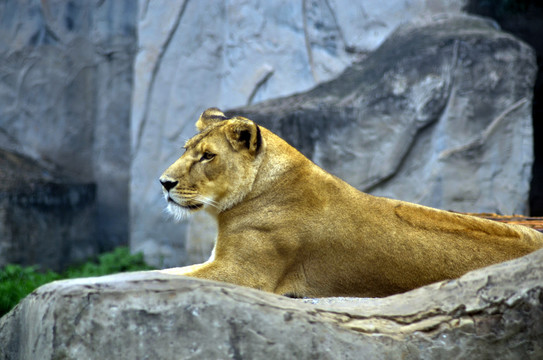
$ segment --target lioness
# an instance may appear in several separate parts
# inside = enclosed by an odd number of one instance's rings
[[[471,270],[525,255],[543,246],[543,234],[531,229],[453,213],[401,201],[372,196],[361,192],[317,166],[275,134],[247,119],[239,116],[228,118],[219,109],[211,108],[202,113],[195,126],[201,132],[186,142],[184,154],[164,172],[160,179],[170,212],[180,218],[186,214],[203,209],[217,218],[218,236],[210,259],[202,264],[164,270],[168,273],[221,281],[297,297],[318,297],[341,296],[380,297],[402,292],[441,280],[456,278]]]

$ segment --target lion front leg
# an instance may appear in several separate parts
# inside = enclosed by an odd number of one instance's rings
[[[165,274],[188,276],[191,277],[229,283],[242,286],[249,287],[270,292],[274,292],[277,284],[277,280],[273,275],[266,272],[258,271],[231,263],[223,261],[213,261],[204,263],[182,267],[159,270],[158,271]]]
[[[196,264],[182,267],[170,268],[166,269],[158,270],[157,271],[164,274],[177,275],[191,276],[191,272],[192,273],[206,265],[206,263],[201,263],[203,264]]]

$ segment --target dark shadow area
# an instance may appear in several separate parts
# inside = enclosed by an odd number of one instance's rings
[[[537,57],[538,72],[534,88],[533,109],[534,147],[534,160],[530,196],[530,202],[531,216],[543,216],[543,142],[539,139],[543,138],[543,3],[539,0],[470,0],[465,10],[470,13],[492,18],[506,31],[521,39],[535,49]]]

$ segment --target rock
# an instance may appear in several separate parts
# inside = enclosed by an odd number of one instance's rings
[[[49,1],[7,1],[0,4],[0,56],[3,62],[0,71],[0,144],[2,148],[29,156],[47,167],[61,167],[79,182],[93,182],[97,184],[96,194],[98,225],[97,237],[100,241],[100,249],[107,249],[128,242],[128,190],[130,154],[129,127],[134,56],[136,49],[136,30],[137,4],[134,0]]]
[[[469,0],[463,11],[495,19],[504,30],[519,38],[528,44],[535,50],[537,57],[538,75],[535,82],[532,108],[534,139],[543,138],[543,38],[541,34],[543,30],[543,7],[539,1],[517,1],[489,2],[485,0]],[[543,141],[534,141],[534,162],[532,170],[532,178],[530,192],[530,215],[535,216],[543,216]]]
[[[496,28],[495,24],[481,18],[469,16],[442,17],[423,25],[412,24],[401,27],[374,52],[361,62],[356,63],[335,79],[306,92],[228,111],[228,115],[245,115],[278,134],[316,163],[362,191],[448,210],[464,212],[485,212],[507,214],[527,214],[533,152],[531,113],[532,90],[536,72],[534,53],[528,46]],[[216,233],[205,229],[212,219],[199,216],[193,225],[186,246],[206,248],[215,241]],[[190,259],[195,263],[205,261],[209,255]]]
[[[442,19],[424,26],[412,25],[401,27],[385,43],[362,62],[354,64],[336,79],[320,85],[308,92],[229,111],[229,114],[241,114],[257,121],[280,135],[318,164],[363,191],[431,206],[458,211],[512,213],[526,213],[532,160],[531,95],[536,69],[533,51],[523,43],[495,28],[493,24],[481,18],[459,16]]]
[[[35,160],[0,149],[0,268],[11,263],[26,265],[36,265],[43,269],[63,270],[69,265],[86,260],[97,253],[99,244],[95,235],[96,221],[95,184],[74,182],[68,178],[41,167]]]
[[[522,258],[471,272],[458,279],[434,284],[405,293],[385,298],[364,298],[292,299],[232,285],[150,272],[130,273],[94,278],[59,281],[40,287],[0,320],[0,359],[72,359],[105,358],[125,359],[232,358],[300,359],[331,358],[357,359],[361,357],[375,359],[465,359],[469,358],[540,359],[543,352],[543,249]]]
[[[140,1],[138,52],[136,57],[131,132],[133,159],[131,167],[131,250],[145,252],[146,260],[158,266],[177,266],[192,261],[185,251],[186,234],[189,230],[186,221],[176,225],[163,214],[164,204],[157,179],[161,172],[181,154],[180,146],[195,133],[194,123],[201,112],[212,105],[225,109],[253,103],[310,89],[318,83],[335,77],[349,65],[377,47],[399,24],[411,20],[418,20],[440,12],[459,13],[465,4],[466,0],[391,0],[365,3],[342,0],[327,1],[317,0],[299,2],[258,0],[249,2],[237,0],[217,3],[207,0],[178,2],[164,1]],[[195,249],[201,249],[200,244],[194,244]]]

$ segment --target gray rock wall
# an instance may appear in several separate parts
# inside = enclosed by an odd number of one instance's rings
[[[495,212],[505,214],[527,214],[529,189],[533,156],[533,139],[531,115],[532,92],[536,71],[535,55],[531,48],[510,35],[499,30],[494,23],[481,18],[459,15],[400,27],[382,45],[363,60],[355,63],[335,79],[321,84],[310,91],[228,111],[229,115],[240,114],[256,121],[282,136],[317,164],[363,191],[449,210],[468,212]],[[189,262],[206,261],[217,232],[209,225],[212,221],[202,214],[192,217],[187,242]]]
[[[78,181],[97,183],[97,195],[98,236],[102,249],[128,243],[128,182],[130,158],[129,129],[134,54],[136,49],[136,29],[137,3],[131,0],[81,1],[29,1],[4,1],[0,6],[0,147],[30,156],[49,168],[61,168]]]
[[[371,359],[542,359],[543,352],[543,249],[523,258],[471,272],[456,280],[440,282],[406,293],[379,299],[364,298],[292,299],[233,285],[149,272],[144,272],[55,282],[41,287],[0,320],[0,359],[146,359]]]
[[[0,149],[0,268],[8,264],[35,265],[42,270],[51,269],[57,271],[63,270],[68,266],[85,260],[97,254],[99,246],[96,236],[96,188],[94,183],[79,183],[59,174],[53,173],[29,158]]]
[[[496,212],[504,214],[528,214],[528,196],[533,158],[533,140],[531,116],[532,93],[537,67],[533,50],[512,36],[497,29],[493,23],[481,18],[466,16],[455,16],[421,24],[400,27],[386,42],[364,60],[356,63],[335,79],[307,92],[229,111],[230,114],[241,114],[257,121],[279,134],[319,165],[363,191],[454,211],[473,212]]]
[[[359,60],[378,47],[399,24],[412,20],[417,21],[439,13],[459,13],[466,1],[429,0],[424,1],[388,0],[377,2],[354,2],[345,0],[279,1],[255,1],[247,2],[235,0],[221,2],[205,1],[140,1],[138,29],[138,53],[136,58],[131,130],[133,157],[131,169],[131,248],[135,251],[144,251],[147,261],[160,266],[177,266],[194,260],[188,260],[184,245],[188,226],[186,222],[175,224],[163,213],[164,205],[157,179],[163,170],[181,154],[180,148],[195,132],[194,123],[200,113],[207,107],[216,106],[226,109],[307,90],[321,82],[335,77],[354,61]],[[197,244],[191,252],[201,252]]]

